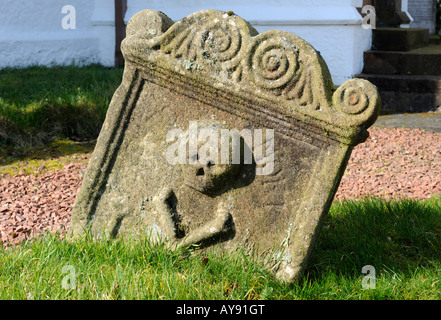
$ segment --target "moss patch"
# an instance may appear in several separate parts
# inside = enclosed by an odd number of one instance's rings
[[[0,154],[0,177],[4,175],[29,174],[38,175],[50,171],[63,169],[67,165],[73,162],[87,164],[91,153],[95,145],[95,141],[85,142],[76,142],[69,140],[54,140],[49,146],[37,147],[22,149],[17,149],[11,148],[2,150]]]

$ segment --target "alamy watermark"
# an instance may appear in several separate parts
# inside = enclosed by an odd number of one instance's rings
[[[67,275],[63,277],[62,281],[62,285],[61,283],[63,289],[76,289],[76,271],[74,266],[70,265],[64,265],[62,269],[62,273]]]
[[[367,5],[362,7],[361,13],[365,15],[362,20],[362,28],[365,29],[376,29],[376,14],[375,7],[371,5]]]
[[[174,165],[179,164],[200,165],[213,164],[256,164],[256,175],[268,175],[272,173],[274,169],[274,129],[266,129],[230,129],[218,124],[210,123],[201,125],[196,121],[190,121],[188,130],[186,131],[178,128],[170,130],[166,136],[166,141],[170,144],[166,152],[166,159],[168,163]]]
[[[365,289],[375,289],[376,287],[376,268],[371,265],[365,265],[362,269],[362,273],[367,275],[363,277],[362,282],[362,288]]]
[[[72,5],[66,5],[62,7],[61,12],[63,14],[65,14],[61,20],[61,24],[62,28],[66,30],[71,29],[76,29],[76,10],[74,6]]]

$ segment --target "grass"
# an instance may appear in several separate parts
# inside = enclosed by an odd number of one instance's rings
[[[427,201],[366,199],[358,201],[334,202],[308,267],[296,283],[289,284],[278,281],[264,270],[262,262],[246,257],[239,251],[229,254],[213,248],[187,255],[179,251],[173,251],[165,245],[151,245],[146,239],[137,243],[129,239],[106,241],[92,240],[84,238],[68,241],[49,234],[0,252],[0,299],[219,299],[257,299],[261,300],[312,299],[440,299],[441,293],[441,196]],[[375,289],[362,289],[363,276],[362,267],[371,264],[375,269]]]
[[[83,67],[70,66],[44,67],[32,67],[20,69],[7,68],[0,70],[0,144],[5,145],[25,146],[46,144],[55,138],[72,138],[78,140],[96,138],[104,120],[108,105],[115,90],[121,82],[123,68],[107,68],[96,65]]]
[[[7,174],[12,176],[19,173],[29,175],[39,175],[51,171],[63,169],[64,166],[74,162],[87,164],[89,157],[95,146],[95,141],[77,142],[65,139],[54,140],[47,145],[37,147],[17,148],[10,147],[8,148],[4,147],[0,149],[0,178]]]

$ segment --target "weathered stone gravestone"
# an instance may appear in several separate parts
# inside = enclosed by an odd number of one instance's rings
[[[114,95],[72,212],[71,230],[75,235],[87,231],[98,237],[103,234],[110,237],[121,235],[139,236],[147,234],[156,239],[164,239],[178,246],[198,245],[204,247],[215,245],[231,250],[238,247],[258,255],[272,257],[272,269],[279,278],[292,281],[305,266],[337,189],[353,147],[367,138],[367,129],[378,116],[380,102],[376,88],[365,80],[349,80],[335,90],[327,67],[317,50],[300,38],[287,32],[269,31],[259,34],[245,21],[233,13],[210,10],[197,12],[175,23],[161,12],[146,10],[136,14],[128,23],[127,36],[121,45],[126,63],[122,82]]]

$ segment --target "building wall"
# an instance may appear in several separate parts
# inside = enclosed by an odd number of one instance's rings
[[[2,2],[2,7],[0,11],[0,68],[7,67],[22,67],[32,65],[46,65],[59,64],[63,65],[72,63],[85,64],[100,62],[98,47],[98,39],[93,30],[93,23],[92,19],[94,2],[85,0],[71,0],[67,2],[56,0],[7,0]],[[65,15],[61,13],[62,8],[66,3],[75,6],[76,22],[76,29],[63,29],[62,20]]]
[[[73,63],[79,64],[100,63],[106,66],[112,66],[115,62],[115,25],[114,0],[71,0],[67,1],[53,0],[4,0],[0,16],[0,68],[6,67],[25,66],[36,64],[44,65],[59,64],[63,65]],[[361,28],[362,18],[355,7],[362,7],[362,0],[225,0],[221,1],[183,0],[127,0],[126,23],[135,13],[144,9],[160,10],[176,21],[200,9],[217,9],[227,11],[231,10],[248,21],[260,32],[272,29],[288,31],[298,35],[313,45],[322,55],[327,63],[336,84],[340,84],[362,71],[363,65],[363,52],[371,48],[371,31]],[[76,11],[76,29],[63,30],[61,22],[65,15],[61,13],[62,7],[67,4],[74,6]]]
[[[430,34],[435,34],[435,28],[436,0],[408,0],[408,9],[410,13],[414,19],[414,21],[411,25],[412,28],[425,28],[429,29]]]

